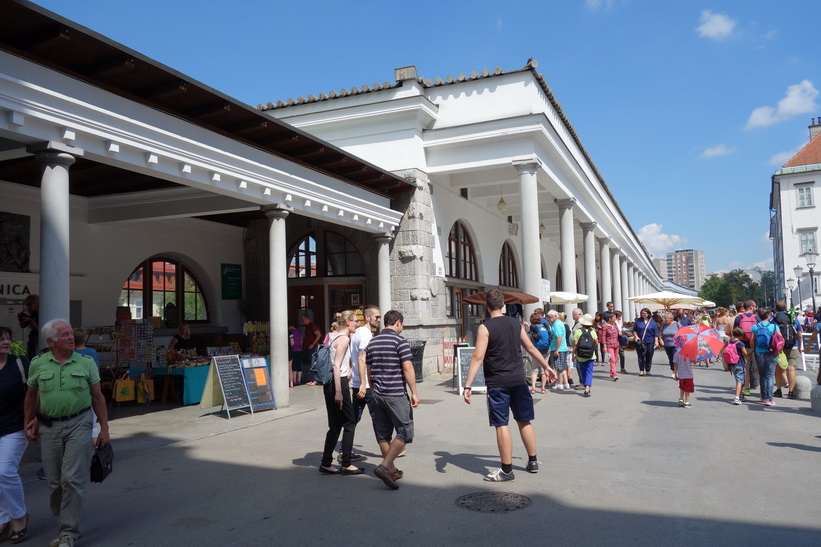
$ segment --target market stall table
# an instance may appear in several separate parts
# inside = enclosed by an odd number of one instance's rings
[[[172,385],[174,376],[182,376],[183,380],[183,394],[182,401],[183,405],[195,404],[200,402],[210,366],[209,363],[201,366],[177,367],[167,367],[155,368],[151,371],[153,376],[165,376],[161,402],[167,402],[169,386]]]

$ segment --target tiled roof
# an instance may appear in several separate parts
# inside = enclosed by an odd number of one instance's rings
[[[805,166],[817,164],[821,164],[821,132],[820,132],[796,154],[791,159],[785,163],[783,167],[788,168],[792,167]]]

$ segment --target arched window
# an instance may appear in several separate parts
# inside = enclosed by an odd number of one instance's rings
[[[454,224],[449,234],[448,241],[447,264],[447,275],[454,278],[469,280],[474,281],[478,281],[478,276],[477,265],[474,252],[474,247],[469,234],[466,228],[461,222],[457,221]]]
[[[509,242],[505,242],[502,248],[499,261],[499,284],[503,286],[518,288],[518,278],[516,265],[512,247]]]
[[[167,326],[174,327],[181,321],[192,322],[207,322],[209,318],[209,308],[201,285],[193,273],[177,260],[165,257],[154,257],[145,261],[133,271],[123,286],[117,306],[129,307],[132,318],[137,319],[156,317],[163,319]]]
[[[364,261],[354,245],[346,237],[334,232],[325,232],[325,256],[326,260],[327,276],[359,276],[365,274],[365,270]]]
[[[316,277],[318,275],[317,268],[317,257],[316,240],[312,235],[306,237],[298,243],[295,250],[292,254],[289,261],[288,278]]]

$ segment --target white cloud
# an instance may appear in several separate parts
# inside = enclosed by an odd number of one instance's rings
[[[637,235],[642,243],[651,254],[656,257],[660,257],[666,255],[666,253],[680,248],[687,243],[686,239],[677,235],[671,235],[662,233],[663,225],[652,223],[640,228]]]
[[[708,38],[715,40],[722,40],[731,36],[737,23],[727,15],[714,13],[710,10],[703,10],[700,19],[700,25],[696,28],[701,37]]]
[[[782,166],[794,156],[804,145],[799,145],[794,149],[789,151],[785,151],[774,154],[770,159],[768,163],[775,166]]]
[[[788,87],[784,97],[778,102],[776,107],[768,106],[762,106],[753,110],[747,122],[746,128],[763,127],[787,120],[799,115],[815,112],[819,107],[815,100],[820,93],[808,79],[799,83]]]
[[[774,266],[774,258],[769,258],[750,264],[747,269],[747,270],[759,268],[762,270],[773,270]]]
[[[727,155],[732,153],[737,149],[733,148],[727,148],[725,144],[720,144],[710,148],[705,149],[700,155],[700,157],[705,158],[710,158],[714,157]]]

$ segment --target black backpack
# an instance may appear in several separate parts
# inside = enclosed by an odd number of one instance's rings
[[[788,313],[781,311],[775,315],[775,322],[779,329],[784,339],[784,349],[790,349],[794,347],[796,343],[796,335],[797,335],[794,323],[791,319]]]
[[[586,327],[582,327],[582,333],[578,341],[575,354],[577,358],[587,360],[592,358],[595,352],[596,342],[592,336],[592,329]]]
[[[333,368],[333,361],[331,353],[330,343],[329,345],[320,345],[312,357],[310,370],[313,376],[314,380],[323,385],[329,384],[334,381]]]

